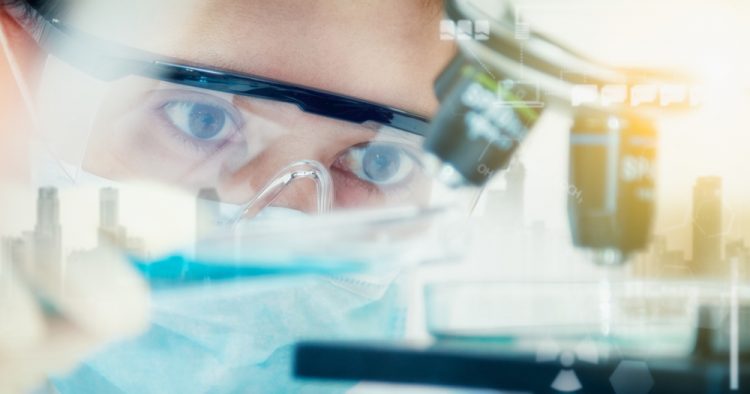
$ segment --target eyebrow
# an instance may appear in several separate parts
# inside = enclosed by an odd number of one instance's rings
[[[167,82],[237,95],[266,99],[294,104],[304,112],[359,124],[375,122],[417,135],[425,136],[430,121],[427,117],[396,108],[353,97],[230,70],[195,64],[106,41],[75,29],[56,18],[51,18],[36,12],[41,26],[40,30],[34,29],[34,38],[46,51],[96,78],[104,80],[116,80],[132,74]],[[25,29],[33,29],[29,24],[25,24]]]

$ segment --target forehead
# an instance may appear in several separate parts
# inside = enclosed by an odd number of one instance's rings
[[[436,105],[432,92],[432,81],[455,50],[449,42],[439,40],[439,21],[441,16],[439,6],[423,0],[389,0],[367,1],[332,0],[161,0],[157,2],[149,0],[76,0],[67,18],[72,24],[93,34],[143,49],[200,63],[259,75],[363,98],[426,114],[432,113]]]

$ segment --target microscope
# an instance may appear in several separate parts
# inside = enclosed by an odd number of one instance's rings
[[[594,262],[609,265],[621,265],[635,252],[647,247],[654,214],[655,163],[657,150],[657,132],[648,112],[655,107],[665,109],[665,100],[658,100],[652,88],[676,83],[674,75],[652,70],[629,70],[605,66],[588,59],[545,36],[527,31],[521,32],[511,13],[504,19],[487,21],[480,10],[468,1],[446,1],[447,18],[457,23],[446,28],[456,39],[460,51],[435,82],[435,90],[442,106],[431,125],[424,146],[442,164],[438,174],[448,184],[482,187],[498,172],[507,167],[516,151],[547,108],[554,107],[570,114],[572,118],[569,141],[569,189],[568,208],[569,224],[574,245],[592,250]],[[666,102],[673,107],[682,103]]]

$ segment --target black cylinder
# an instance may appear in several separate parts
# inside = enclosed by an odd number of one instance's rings
[[[657,134],[653,125],[648,121],[630,114],[615,114],[589,109],[582,109],[577,115],[570,134],[570,145],[568,202],[569,222],[574,243],[578,246],[594,249],[611,251],[626,256],[632,252],[647,247],[654,214],[655,192],[655,163],[657,148]]]
[[[436,92],[441,104],[440,111],[433,119],[425,140],[425,149],[458,172],[466,183],[480,186],[487,182],[496,171],[506,167],[516,149],[540,115],[543,104],[540,100],[539,92],[522,83],[505,78],[497,71],[491,71],[458,55],[444,71],[435,83]]]

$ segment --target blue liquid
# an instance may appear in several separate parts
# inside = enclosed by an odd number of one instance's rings
[[[345,260],[326,260],[311,258],[298,258],[291,261],[279,262],[257,261],[238,262],[206,261],[200,261],[181,254],[174,254],[155,260],[144,260],[133,256],[129,256],[133,266],[143,275],[153,288],[173,287],[201,283],[208,281],[221,281],[273,276],[312,275],[334,275],[361,271],[364,265],[360,262]]]

